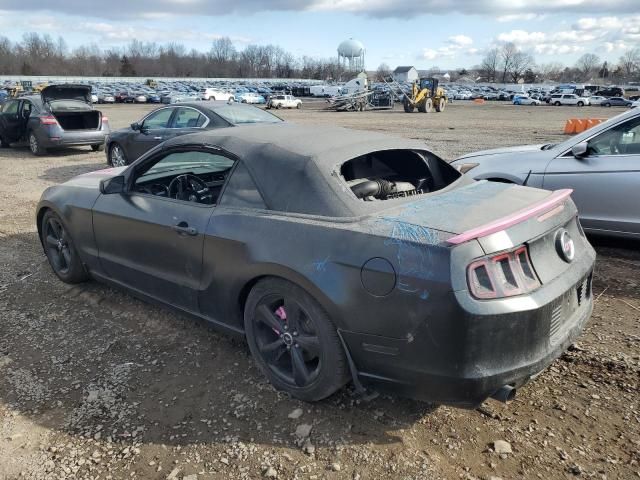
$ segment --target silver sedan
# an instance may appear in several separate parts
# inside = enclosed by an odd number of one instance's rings
[[[574,190],[572,197],[578,208],[582,226],[589,233],[640,239],[640,109],[633,109],[558,144],[535,145],[494,149],[467,154],[452,162],[453,166],[476,179],[486,179],[520,184],[552,190],[570,188]]]

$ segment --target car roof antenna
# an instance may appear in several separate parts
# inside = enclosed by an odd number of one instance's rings
[[[525,179],[522,184],[522,186],[527,186],[527,183],[529,179],[532,172],[532,170],[529,170],[529,171]]]

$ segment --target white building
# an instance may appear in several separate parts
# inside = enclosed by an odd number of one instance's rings
[[[413,82],[419,78],[418,72],[415,67],[411,66],[398,66],[393,72],[393,79],[397,82]]]

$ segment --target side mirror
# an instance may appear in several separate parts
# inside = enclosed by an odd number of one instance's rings
[[[125,176],[121,175],[100,181],[100,192],[103,194],[117,194],[124,193],[125,189]]]
[[[141,124],[134,122],[133,124],[132,122],[130,126],[132,130],[137,131],[141,130],[142,128]]]
[[[588,143],[585,141],[577,144],[572,147],[571,151],[575,158],[580,159],[586,157],[588,154]]]

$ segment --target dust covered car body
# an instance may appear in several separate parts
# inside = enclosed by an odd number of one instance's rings
[[[46,86],[39,95],[31,95],[8,100],[0,112],[0,144],[6,146],[12,143],[27,140],[32,154],[43,155],[50,149],[74,146],[89,146],[95,151],[103,149],[105,140],[110,130],[107,117],[91,106],[91,86],[87,85],[62,84]]]
[[[555,192],[468,179],[427,150],[423,143],[369,132],[281,123],[214,130],[177,137],[154,148],[131,165],[82,175],[44,192],[37,211],[38,230],[53,269],[63,281],[76,282],[92,277],[205,319],[228,332],[244,335],[259,367],[276,387],[304,400],[318,400],[332,394],[351,379],[359,389],[364,383],[428,401],[473,407],[491,395],[506,398],[555,359],[579,333],[592,311],[591,276],[595,255],[581,231],[568,190]]]

